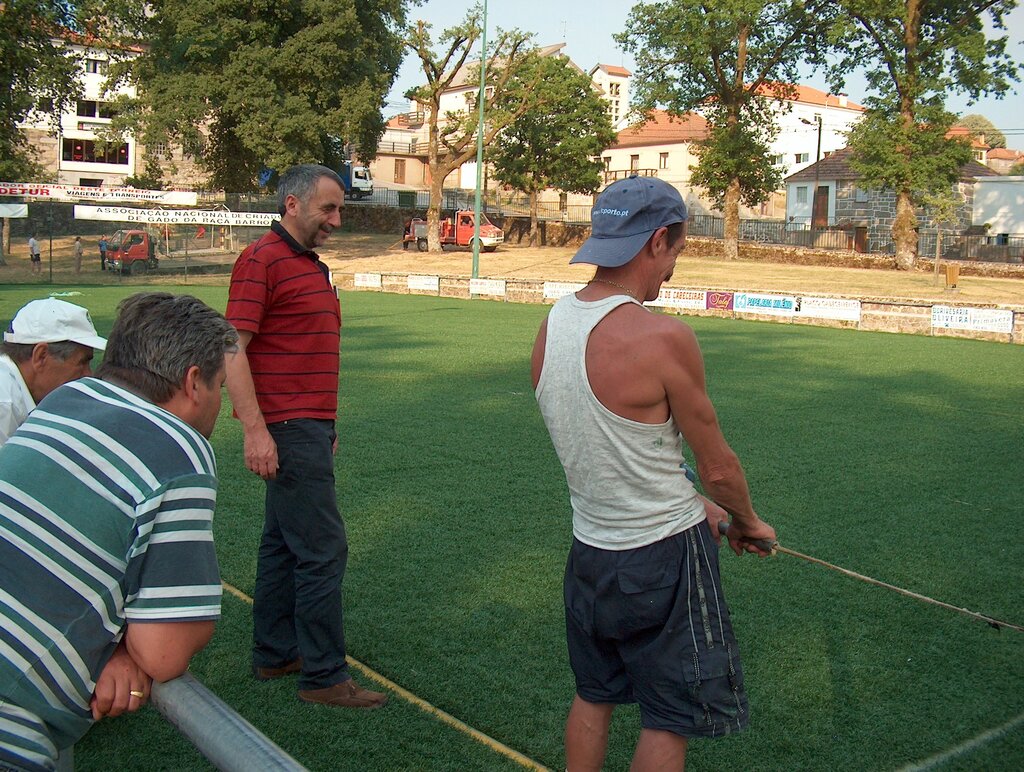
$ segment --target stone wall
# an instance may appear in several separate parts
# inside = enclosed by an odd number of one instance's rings
[[[933,303],[907,299],[843,296],[828,296],[843,300],[857,300],[860,304],[860,321],[820,318],[788,317],[720,309],[690,309],[679,311],[668,307],[665,311],[687,315],[720,317],[770,322],[856,329],[867,331],[966,338],[1024,345],[1024,307],[990,305],[969,307],[980,310],[993,309],[1012,312],[1012,330],[1008,333],[932,327]],[[505,296],[475,295],[471,294],[471,280],[464,276],[439,276],[436,291],[409,288],[409,273],[380,273],[380,287],[355,286],[355,273],[334,273],[335,283],[341,290],[380,291],[398,294],[421,294],[460,299],[480,299],[503,302],[552,304],[554,300],[545,297],[543,280],[523,279],[505,279]],[[935,306],[968,307],[952,300]],[[687,288],[701,290],[706,288]]]

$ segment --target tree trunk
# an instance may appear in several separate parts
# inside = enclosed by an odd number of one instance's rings
[[[730,183],[725,195],[724,206],[724,240],[723,245],[725,258],[731,260],[738,259],[739,220],[740,184],[739,179],[733,179]]]
[[[916,263],[918,252],[918,245],[917,220],[910,193],[906,191],[900,191],[897,196],[896,205],[896,213],[892,227],[892,233],[896,251],[895,258],[897,268],[901,270],[912,270]]]
[[[538,227],[538,203],[539,195],[536,189],[529,192],[530,210],[530,219],[529,240],[528,242],[530,247],[536,247]]]
[[[440,215],[444,177],[434,173],[433,167],[430,185],[430,196],[427,216],[428,252],[441,252],[442,248],[440,240]]]
[[[6,218],[0,218],[0,266],[6,266],[4,243],[4,238],[9,226],[9,220]]]

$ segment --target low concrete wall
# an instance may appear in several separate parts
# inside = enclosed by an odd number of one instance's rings
[[[1024,307],[989,304],[972,305],[951,301],[942,303],[907,299],[806,294],[802,297],[859,303],[859,316],[857,320],[770,314],[715,308],[683,308],[665,307],[665,311],[686,315],[707,316],[896,333],[977,339],[1024,345]],[[417,277],[421,275],[401,273],[369,274],[337,273],[334,277],[336,285],[342,290],[380,291],[398,294],[419,294],[462,299],[480,299],[520,303],[554,303],[554,297],[546,297],[545,285],[567,284],[533,279],[506,279],[504,296],[475,294],[471,293],[471,279],[463,276],[435,276],[437,289],[410,288],[410,276]],[[949,318],[951,309],[967,316],[991,311],[1012,319],[1008,332],[935,326],[936,308]],[[793,293],[757,293],[759,297],[800,298]],[[708,288],[668,288],[669,289],[711,293]],[[755,294],[738,291],[727,295]],[[365,286],[371,279],[380,285]]]

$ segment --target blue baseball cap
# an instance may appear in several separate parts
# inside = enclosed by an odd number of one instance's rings
[[[619,267],[631,261],[643,248],[655,231],[662,227],[687,220],[687,209],[678,190],[659,178],[632,175],[607,187],[598,197],[591,215],[591,235],[571,260],[569,264],[584,263],[610,268]]]

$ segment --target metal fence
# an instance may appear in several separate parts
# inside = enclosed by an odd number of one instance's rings
[[[854,250],[876,254],[893,254],[896,248],[887,229],[858,227],[814,227],[806,220],[794,220],[742,218],[738,237],[742,242],[830,250]],[[210,268],[205,263],[223,262],[222,253],[231,254],[263,232],[264,228],[174,225],[152,230],[157,243],[156,255],[162,267],[173,269],[176,261],[200,271]],[[113,233],[117,228],[139,228],[125,223],[74,220],[72,203],[31,201],[27,220],[10,220],[5,240],[23,240],[33,231],[43,243],[44,252],[52,252],[53,239],[80,234],[86,245],[86,261],[99,258],[95,245],[100,235]],[[938,241],[940,258],[948,260],[1024,263],[1024,235],[991,235],[921,229],[919,233],[919,255],[924,258],[934,258]],[[430,206],[429,191],[376,187],[371,197],[349,200],[346,205],[397,208],[422,213]],[[276,196],[265,194],[230,197],[209,193],[200,195],[200,207],[250,212],[275,212],[277,207]],[[501,191],[488,191],[482,202],[485,212],[493,216],[524,218],[531,216],[528,197]],[[541,201],[537,213],[540,221],[587,226],[590,222],[590,205],[569,205],[559,202]],[[724,219],[714,215],[692,214],[689,221],[690,236],[724,239]],[[476,198],[472,190],[447,189],[442,192],[442,210],[473,209]]]

